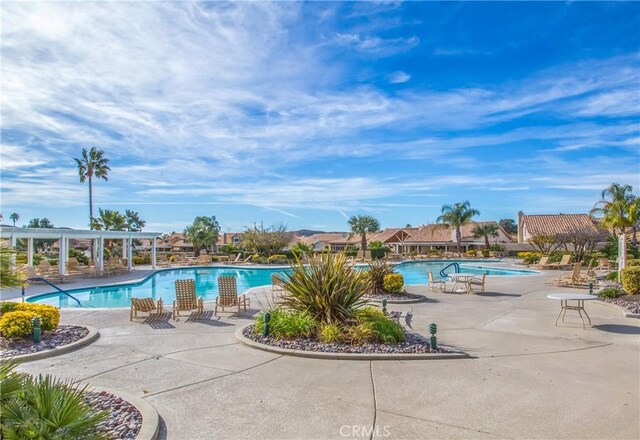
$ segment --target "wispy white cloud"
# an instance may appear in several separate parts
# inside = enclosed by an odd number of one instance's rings
[[[403,71],[395,71],[390,74],[389,78],[389,82],[393,84],[397,84],[404,83],[408,82],[411,78],[411,75],[410,75]]]

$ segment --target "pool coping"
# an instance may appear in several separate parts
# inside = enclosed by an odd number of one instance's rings
[[[5,361],[9,360],[21,363],[44,359],[57,356],[71,352],[81,348],[94,342],[101,336],[97,328],[88,325],[72,324],[68,324],[87,328],[89,332],[85,337],[69,344],[42,351],[20,355],[8,358],[4,358],[1,360]]]
[[[463,359],[470,359],[471,357],[467,352],[453,350],[451,347],[441,346],[453,351],[445,353],[341,353],[321,352],[289,349],[277,347],[259,343],[248,338],[243,333],[244,329],[253,325],[253,324],[239,328],[235,333],[235,337],[243,344],[249,347],[281,355],[285,355],[297,357],[317,359],[332,360],[366,361],[376,360],[380,361],[387,360],[391,361],[412,360],[440,360]]]

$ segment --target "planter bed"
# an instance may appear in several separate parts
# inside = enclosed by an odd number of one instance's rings
[[[86,392],[85,401],[97,411],[104,410],[108,412],[108,416],[105,421],[100,424],[98,428],[108,439],[133,439],[137,437],[142,425],[143,417],[139,410],[133,405],[127,401],[113,394],[103,391]]]
[[[59,325],[55,330],[48,332],[43,332],[41,338],[41,342],[34,344],[31,336],[25,338],[15,339],[11,339],[0,337],[0,359],[8,358],[16,356],[31,354],[55,349],[73,343],[82,339],[89,334],[89,329],[83,326],[69,325]]]
[[[624,295],[616,299],[608,298],[598,298],[602,301],[620,306],[625,310],[630,313],[636,314],[640,314],[640,295],[636,295],[630,296]]]
[[[325,353],[377,354],[401,354],[424,353],[451,353],[446,348],[440,347],[436,350],[430,347],[428,338],[414,333],[405,332],[405,342],[392,345],[388,344],[374,343],[358,345],[353,345],[341,343],[322,343],[318,341],[310,339],[294,339],[290,340],[276,339],[256,334],[253,326],[248,326],[242,330],[243,336],[257,343],[269,346],[283,349]]]

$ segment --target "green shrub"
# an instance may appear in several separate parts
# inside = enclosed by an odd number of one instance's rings
[[[477,251],[475,250],[468,250],[467,252],[466,250],[466,255],[469,256],[475,256],[477,255]]]
[[[403,275],[395,273],[385,275],[384,280],[384,288],[387,292],[394,293],[399,293],[402,291],[404,284],[404,280]]]
[[[381,294],[386,292],[384,284],[385,277],[390,274],[394,274],[395,271],[392,265],[387,262],[383,260],[374,260],[368,264],[367,276],[372,287],[372,291],[377,294]]]
[[[14,311],[18,303],[10,301],[2,301],[4,302],[0,302],[0,316],[5,313],[8,312]]]
[[[31,320],[37,316],[34,312],[28,311],[15,311],[4,313],[0,319],[0,332],[3,337],[11,339],[16,338],[20,338],[32,334],[32,325]]]
[[[220,261],[219,257],[215,256],[212,256],[211,259],[212,262],[216,262]]]
[[[318,333],[318,338],[321,342],[326,343],[334,343],[341,342],[343,338],[343,330],[339,325],[335,324],[323,324],[320,329]]]
[[[299,337],[303,337],[307,338],[311,336],[317,324],[309,313],[303,312],[292,312],[277,308],[268,311],[271,315],[270,324],[270,336],[279,339],[287,339]],[[257,317],[254,328],[257,333],[262,334],[264,326],[264,312]]]
[[[483,257],[488,258],[490,255],[490,251],[488,250],[482,250],[481,252]]]
[[[636,267],[640,266],[640,259],[629,259],[628,261],[627,259],[626,266],[629,267]]]
[[[405,337],[403,327],[397,322],[387,317],[377,319],[371,322],[378,341],[389,344],[397,344],[404,341]]]
[[[605,279],[609,281],[618,281],[618,272],[616,271],[612,271],[614,272],[611,272],[605,276]]]
[[[640,294],[640,266],[632,266],[623,268],[621,272],[621,280],[624,290],[630,295],[635,295]]]
[[[79,250],[74,248],[70,248],[69,251],[69,257],[74,258],[76,258],[77,261],[82,264],[87,265],[89,261],[89,259],[85,254],[85,253]]]
[[[598,297],[603,298],[609,298],[614,299],[620,296],[622,294],[621,293],[620,289],[613,287],[607,287],[598,292]]]
[[[308,312],[318,323],[337,324],[344,324],[354,316],[356,310],[364,306],[367,301],[362,297],[370,291],[368,280],[366,272],[361,272],[347,264],[345,257],[341,254],[323,254],[313,258],[307,266],[299,261],[292,267],[291,272],[283,282],[285,290],[282,300],[282,304],[289,309],[302,312]]]
[[[2,407],[2,437],[6,439],[55,439],[59,440],[84,439],[106,439],[105,435],[98,431],[98,425],[106,420],[108,413],[104,411],[97,411],[85,401],[87,386],[81,386],[59,380],[48,375],[35,378],[29,375],[13,372],[14,364],[4,364],[0,372],[0,403]]]
[[[346,247],[343,252],[346,257],[353,257],[357,256],[357,249],[352,247]]]
[[[279,254],[275,254],[269,257],[268,256],[267,262],[270,264],[284,264],[288,262],[287,256],[285,255]]]
[[[151,257],[149,256],[134,256],[133,259],[133,264],[136,265],[144,265],[151,264]]]
[[[382,310],[371,306],[367,306],[357,311],[355,315],[357,322],[368,322],[379,319],[382,319],[386,317],[382,311]]]
[[[60,318],[60,310],[54,306],[45,304],[25,303],[17,303],[15,307],[15,311],[23,311],[32,312],[37,316],[41,318],[41,327],[42,331],[49,331],[53,330],[58,326]]]
[[[362,322],[357,324],[350,327],[349,328],[345,336],[351,344],[359,345],[375,341],[377,339],[377,335],[371,322]]]

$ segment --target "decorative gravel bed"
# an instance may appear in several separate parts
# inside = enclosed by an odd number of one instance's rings
[[[624,296],[619,298],[614,299],[608,298],[598,298],[602,301],[610,303],[615,304],[623,308],[629,312],[632,313],[640,314],[640,295],[635,295],[631,297]]]
[[[384,298],[388,301],[394,301],[413,300],[422,299],[426,298],[422,295],[418,295],[406,292],[399,294],[392,294],[388,293],[380,294],[367,294],[363,297],[369,300],[374,300],[382,301]]]
[[[352,345],[340,343],[325,344],[311,339],[280,340],[256,334],[253,326],[248,326],[243,331],[244,336],[256,342],[267,345],[285,349],[331,353],[379,353],[383,354],[394,353],[447,353],[451,351],[439,347],[435,350],[430,347],[428,339],[418,334],[405,332],[405,342],[395,345],[375,343],[359,345]]]
[[[85,337],[89,333],[89,329],[85,327],[73,325],[59,325],[54,331],[42,333],[41,342],[36,344],[33,343],[31,336],[25,338],[15,339],[11,339],[0,337],[0,359],[21,355],[34,353],[49,350],[75,342]]]
[[[97,410],[106,410],[109,414],[105,421],[99,425],[99,431],[105,434],[108,439],[134,439],[138,434],[142,425],[142,415],[135,406],[115,395],[103,391],[86,393],[85,398],[87,403]]]

